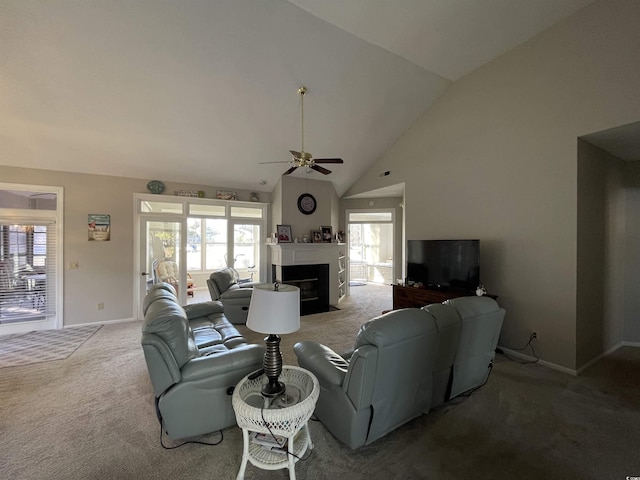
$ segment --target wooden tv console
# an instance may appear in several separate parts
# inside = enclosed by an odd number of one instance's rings
[[[409,286],[402,286],[393,284],[393,309],[410,308],[418,308],[430,304],[437,303],[441,303],[446,300],[469,295],[461,292],[447,292]]]

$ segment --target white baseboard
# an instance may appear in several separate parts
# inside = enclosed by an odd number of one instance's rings
[[[577,374],[576,370],[571,369],[563,366],[542,360],[538,359],[536,363],[543,366],[574,376],[578,375]],[[535,362],[536,358],[504,347],[498,346],[502,351],[510,355],[529,362]]]
[[[625,347],[631,347],[640,348],[640,342],[620,342],[620,343],[609,349],[601,354],[580,367],[579,369],[575,370],[556,364],[539,359],[536,363],[549,368],[574,376],[578,376],[586,369],[594,364],[601,359],[613,353],[620,348]],[[536,358],[504,347],[498,346],[502,351],[510,355],[529,362],[534,362]]]

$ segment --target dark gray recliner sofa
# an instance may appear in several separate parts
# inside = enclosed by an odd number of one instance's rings
[[[153,286],[146,296],[143,305],[144,319],[141,342],[156,400],[157,412],[161,419],[165,431],[172,440],[209,433],[234,425],[236,421],[228,388],[233,387],[246,375],[263,367],[264,346],[249,343],[224,316],[222,305],[218,302],[206,302],[183,306],[179,305],[172,285],[161,283]]]

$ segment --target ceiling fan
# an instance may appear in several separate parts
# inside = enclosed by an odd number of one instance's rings
[[[301,97],[301,105],[302,135],[301,150],[299,151],[290,150],[290,152],[293,156],[292,160],[288,161],[272,162],[259,162],[262,163],[289,163],[293,165],[282,175],[288,175],[295,171],[298,167],[303,167],[307,169],[307,173],[310,170],[314,170],[325,175],[331,174],[331,171],[317,164],[341,164],[345,162],[340,158],[330,158],[314,159],[311,153],[304,151],[304,96],[308,90],[303,86],[298,89],[298,93]]]

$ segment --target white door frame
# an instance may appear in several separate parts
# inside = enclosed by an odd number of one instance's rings
[[[56,268],[55,285],[55,314],[46,316],[44,320],[34,320],[4,324],[0,324],[0,334],[10,334],[23,333],[36,330],[61,329],[64,325],[63,318],[64,288],[64,247],[63,241],[64,225],[64,187],[52,186],[5,183],[0,182],[0,190],[7,190],[52,193],[56,195],[56,210],[41,210],[6,208],[0,208],[0,218],[7,219],[41,221],[55,223],[56,247],[55,264]]]
[[[350,224],[386,224],[391,223],[392,227],[392,247],[391,249],[394,254],[391,268],[392,270],[392,278],[395,274],[395,268],[397,260],[395,253],[396,231],[396,212],[394,208],[387,208],[384,207],[380,208],[354,209],[346,209],[345,212],[346,239],[347,251],[347,260],[346,264],[347,268],[347,291],[350,296],[350,265],[351,261],[350,256],[350,241],[349,228]],[[391,213],[391,221],[350,221],[350,213]]]

